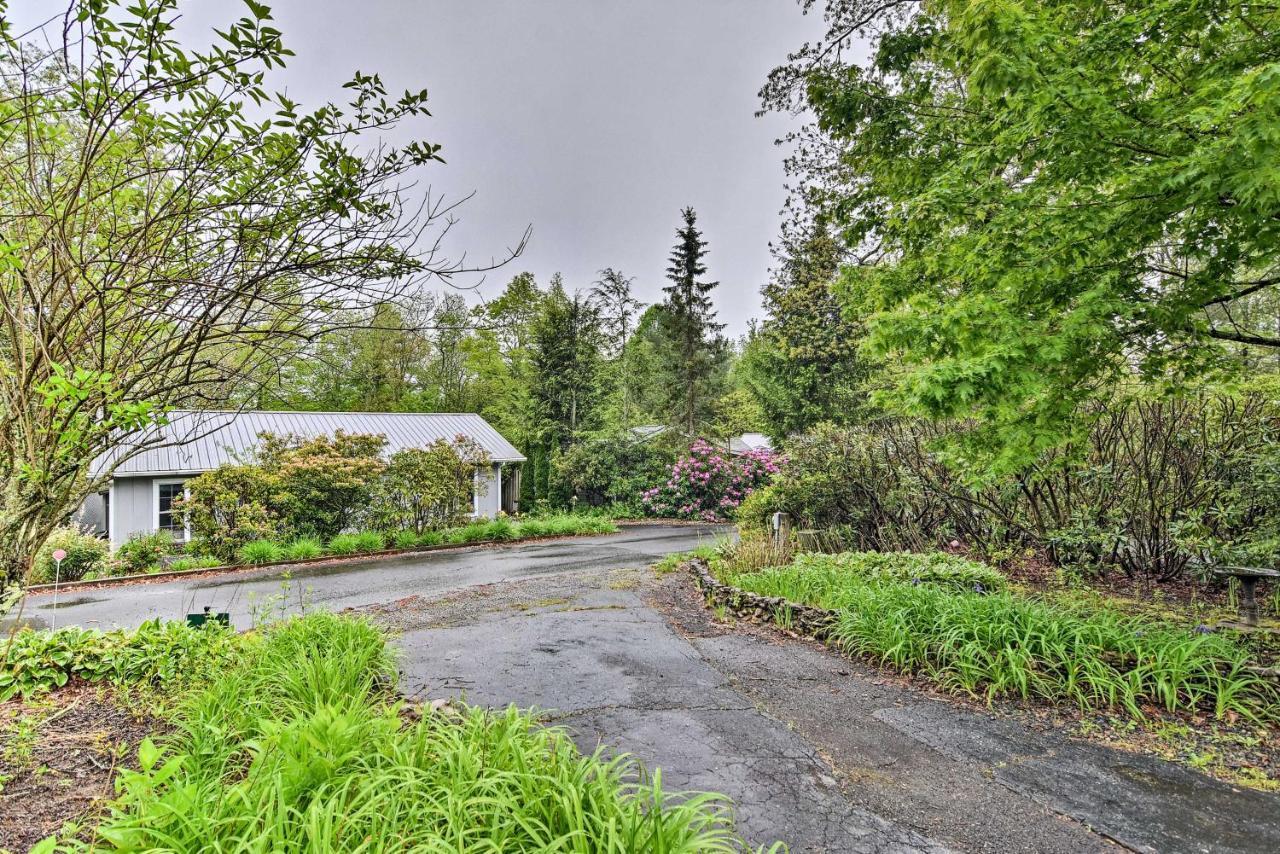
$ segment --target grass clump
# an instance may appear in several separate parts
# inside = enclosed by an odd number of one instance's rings
[[[392,538],[395,548],[400,549],[410,549],[415,548],[418,544],[419,536],[415,531],[408,529],[396,531]]]
[[[115,848],[134,850],[353,851],[740,851],[731,829],[727,803],[715,795],[674,798],[662,791],[659,775],[635,785],[637,767],[629,760],[580,755],[562,729],[538,727],[533,716],[514,710],[427,711],[420,721],[406,726],[385,693],[395,674],[382,635],[367,622],[317,612],[271,627],[244,662],[179,706],[174,734],[160,745],[145,740],[139,751],[139,770],[120,774],[119,796],[96,831],[96,838]],[[67,850],[86,850],[90,844],[73,838],[62,843]]]
[[[602,516],[575,514],[558,514],[554,515],[523,519],[516,523],[516,536],[522,538],[614,533],[620,529],[611,519]]]
[[[285,558],[285,549],[279,544],[270,540],[255,540],[242,545],[237,553],[239,562],[243,564],[254,565],[280,561]]]
[[[310,537],[297,537],[284,546],[284,555],[287,560],[307,560],[321,557],[325,551],[319,538]]]
[[[168,569],[174,571],[180,571],[200,569],[216,568],[222,566],[223,562],[214,556],[206,555],[200,556],[189,556],[180,558],[169,564]]]
[[[356,534],[340,534],[333,537],[330,541],[327,548],[330,553],[341,556],[358,554],[361,550],[359,541]]]

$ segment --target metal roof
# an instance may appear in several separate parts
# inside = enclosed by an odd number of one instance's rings
[[[347,433],[380,434],[387,439],[386,454],[409,448],[422,448],[437,440],[451,441],[460,435],[470,438],[484,448],[494,462],[523,462],[526,458],[478,414],[257,411],[180,411],[168,413],[168,422],[141,434],[137,443],[153,445],[121,463],[113,474],[122,476],[195,473],[251,458],[260,434],[291,435],[307,438],[332,434],[340,430]],[[101,472],[111,455],[96,462],[94,469]]]
[[[729,444],[731,454],[740,455],[755,450],[772,450],[772,443],[766,435],[759,433],[745,433],[740,436],[731,438]]]

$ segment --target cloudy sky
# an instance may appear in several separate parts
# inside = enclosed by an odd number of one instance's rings
[[[428,87],[433,117],[415,129],[441,145],[448,164],[430,173],[433,192],[456,196],[475,193],[462,209],[448,248],[477,262],[502,253],[531,224],[533,239],[521,259],[488,277],[480,292],[493,296],[516,271],[529,270],[543,283],[559,270],[570,288],[588,288],[600,267],[613,266],[636,278],[637,294],[648,303],[660,299],[664,271],[682,206],[695,206],[710,247],[710,275],[722,282],[715,303],[735,336],[759,313],[759,291],[771,262],[767,244],[776,234],[783,195],[782,151],[773,143],[790,125],[784,117],[756,118],[757,92],[766,75],[789,51],[819,34],[821,21],[802,15],[794,0],[266,0],[296,57],[273,82],[303,104],[341,97],[339,86],[355,70],[380,72],[391,90]],[[240,14],[240,0],[191,0],[182,31],[195,33]],[[48,10],[54,0],[16,0],[17,10]]]

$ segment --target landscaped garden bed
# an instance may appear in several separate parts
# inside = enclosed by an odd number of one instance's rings
[[[92,702],[117,710],[96,718],[112,750],[90,755],[91,776],[64,762],[47,771],[59,787],[80,786],[84,797],[56,800],[32,823],[14,799],[0,800],[0,827],[23,826],[25,836],[71,821],[32,850],[41,852],[132,849],[393,850],[438,845],[452,850],[737,851],[729,803],[715,795],[671,795],[630,759],[580,754],[562,729],[540,726],[535,715],[513,709],[494,711],[444,705],[410,706],[396,696],[394,658],[382,633],[362,619],[313,612],[240,635],[216,626],[198,629],[154,622],[134,632],[105,633],[72,629],[47,634],[24,630],[15,636],[7,664],[22,662],[8,688],[13,696],[1,707],[6,751],[21,750],[23,785],[33,785],[34,771],[61,737],[56,722]]]
[[[1203,624],[1128,612],[1104,602],[1027,594],[989,566],[946,553],[773,554],[750,536],[743,544],[706,552],[691,562],[696,582],[709,602],[721,613],[766,622],[818,639],[843,653],[888,668],[948,692],[985,703],[1047,708],[1076,717],[1081,734],[1107,736],[1205,768],[1236,782],[1274,789],[1280,776],[1280,686],[1268,675],[1275,662],[1256,636],[1214,630]]]

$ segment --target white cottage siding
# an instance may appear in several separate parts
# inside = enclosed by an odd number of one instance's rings
[[[387,439],[386,456],[407,448],[423,448],[438,440],[451,441],[462,435],[477,443],[489,456],[493,465],[477,473],[473,516],[490,519],[503,509],[502,467],[516,466],[526,458],[478,414],[185,411],[170,413],[168,423],[143,434],[142,444],[159,444],[134,455],[116,466],[109,494],[106,528],[111,544],[118,546],[134,534],[156,532],[158,525],[156,489],[159,482],[178,482],[228,463],[251,461],[263,433],[311,438],[343,432],[382,435]],[[101,472],[110,459],[102,459],[94,468]]]

